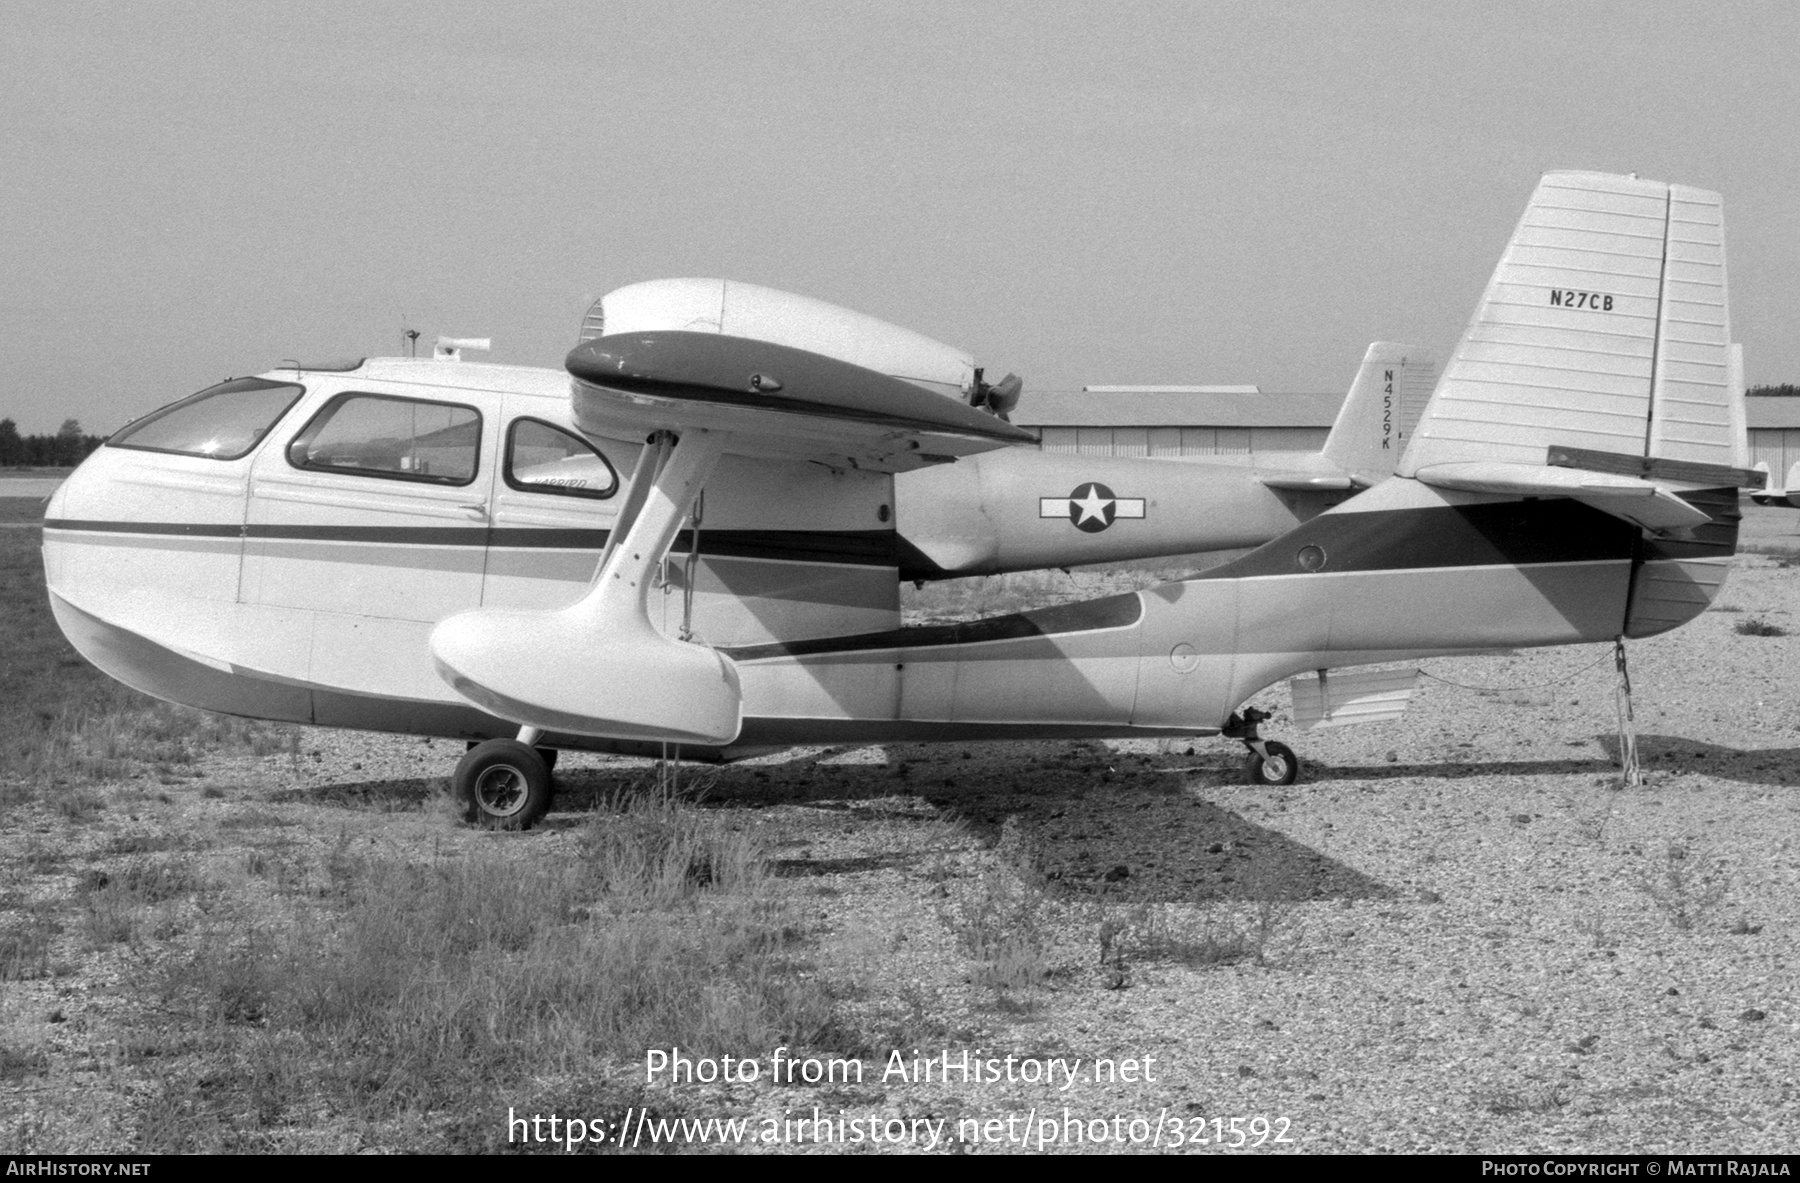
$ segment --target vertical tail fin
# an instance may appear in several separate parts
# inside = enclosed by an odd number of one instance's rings
[[[1549,447],[1635,461],[1638,473],[1651,475],[1656,460],[1728,468],[1740,461],[1741,409],[1732,383],[1721,202],[1717,194],[1677,185],[1596,173],[1550,173],[1541,180],[1409,444],[1399,471],[1409,476],[1437,465],[1479,463],[1545,466]]]
[[[1771,500],[1778,491],[1773,483],[1770,467],[1766,460],[1759,460],[1754,465],[1752,470],[1763,475],[1763,486],[1761,490],[1753,490],[1751,494],[1753,500],[1758,504],[1769,504]]]
[[[1731,414],[1735,453],[1731,464],[1741,469],[1750,465],[1750,458],[1748,435],[1743,345],[1739,343],[1732,343],[1729,350],[1729,406]]]
[[[1323,448],[1325,459],[1365,483],[1373,484],[1392,475],[1431,394],[1436,377],[1436,358],[1418,346],[1378,341],[1370,345]]]

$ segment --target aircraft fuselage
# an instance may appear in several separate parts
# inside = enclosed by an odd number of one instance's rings
[[[149,694],[227,713],[325,725],[467,737],[507,734],[516,729],[455,695],[432,664],[427,640],[438,621],[477,607],[548,609],[576,600],[591,583],[644,443],[583,438],[571,418],[568,375],[554,370],[387,358],[346,371],[283,369],[246,382],[251,411],[218,413],[219,425],[153,426],[99,450],[60,488],[49,509],[43,553],[53,606],[66,633],[102,669]],[[1012,448],[897,475],[727,455],[709,479],[695,529],[683,528],[661,572],[652,621],[665,632],[729,649],[898,630],[900,581],[1257,546],[1347,495],[1279,492],[1258,481],[1252,460],[1217,464],[1054,455]],[[1116,702],[1087,721],[1097,730],[1131,728]],[[1183,720],[1182,730],[1205,732],[1217,724],[1210,715]]]

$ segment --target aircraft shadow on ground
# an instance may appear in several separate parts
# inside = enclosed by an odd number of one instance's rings
[[[956,745],[889,745],[887,764],[821,763],[814,757],[783,764],[682,765],[679,782],[683,795],[710,809],[752,809],[794,804],[841,815],[851,825],[954,819],[988,846],[1000,843],[1008,821],[1015,818],[1007,855],[1036,874],[1053,897],[1134,903],[1395,898],[1399,892],[1285,835],[1186,792],[1193,777],[1235,776],[1237,764],[1196,766],[1193,758],[1124,756],[1097,745],[1020,745],[1016,760],[964,762]],[[569,769],[558,773],[555,809],[537,828],[545,834],[589,824],[593,814],[616,808],[621,796],[654,789],[655,769],[641,766],[618,769]],[[426,777],[323,784],[278,791],[269,800],[364,810],[417,811],[444,799],[446,778]],[[772,860],[773,873],[786,879],[865,873],[888,869],[926,871],[939,854],[929,849],[834,857],[802,855]],[[894,798],[921,800],[930,808],[895,812]],[[1401,776],[1388,765],[1377,771]]]
[[[1800,747],[1739,749],[1679,736],[1649,734],[1638,736],[1637,743],[1640,767],[1648,773],[1695,773],[1748,784],[1791,786],[1800,783]],[[1620,746],[1618,735],[1609,734],[1596,737],[1616,765]]]
[[[1418,778],[1457,780],[1474,777],[1582,774],[1615,778],[1620,774],[1619,739],[1616,734],[1601,734],[1594,741],[1606,752],[1605,758],[1463,761],[1451,759],[1431,763],[1306,764],[1303,775],[1307,783],[1360,782]],[[1640,735],[1637,743],[1641,768],[1650,773],[1696,773],[1749,784],[1800,785],[1800,747],[1755,749],[1739,749],[1680,736]]]
[[[447,778],[441,777],[390,779],[315,785],[275,791],[267,798],[273,803],[289,803],[346,807],[356,809],[414,810],[446,795],[448,790]]]
[[[758,808],[781,804],[807,806],[875,824],[908,817],[874,803],[899,797],[922,799],[932,812],[911,814],[919,819],[954,818],[985,844],[1002,844],[1002,832],[1012,818],[1015,835],[1005,843],[1008,856],[1036,871],[1051,894],[1068,899],[1103,897],[1124,902],[1173,902],[1393,898],[1397,891],[1275,830],[1256,824],[1185,791],[1190,775],[1215,776],[1221,771],[1209,765],[1195,770],[1191,759],[1122,756],[1095,745],[1077,745],[1059,753],[1054,745],[1019,745],[1017,762],[964,762],[956,745],[888,745],[888,764],[831,764],[808,760],[788,764],[682,768],[683,781],[707,808]],[[775,874],[794,878],[924,866],[937,856],[929,852],[778,859]],[[559,777],[557,816],[575,818],[588,809],[606,808],[624,785],[618,775],[594,772]],[[638,771],[639,784],[650,782],[646,769]]]
[[[1452,759],[1425,763],[1385,763],[1329,765],[1307,762],[1302,769],[1303,783],[1324,783],[1346,781],[1375,781],[1420,778],[1450,780],[1503,775],[1539,775],[1564,774],[1617,775],[1617,761],[1591,758],[1565,758],[1546,760],[1520,760],[1460,761]]]

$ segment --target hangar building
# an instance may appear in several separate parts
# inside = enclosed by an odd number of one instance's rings
[[[1018,425],[1041,430],[1044,451],[1090,455],[1188,457],[1275,451],[1316,451],[1322,448],[1344,394],[1264,394],[1255,386],[1089,386],[1080,391],[1028,391],[1012,418]]]
[[[1044,451],[1092,455],[1187,457],[1274,451],[1316,451],[1321,449],[1343,398],[1343,393],[1262,393],[1257,386],[1089,386],[1080,391],[1028,391],[1011,418],[1019,425],[1041,430]],[[1778,481],[1800,457],[1800,397],[1751,397],[1746,400],[1750,462],[1765,461]]]
[[[1766,460],[1774,480],[1780,483],[1791,465],[1800,460],[1800,397],[1765,397],[1746,398],[1746,416],[1751,464]]]

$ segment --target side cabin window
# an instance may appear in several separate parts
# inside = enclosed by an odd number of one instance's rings
[[[606,458],[581,437],[542,421],[522,417],[514,421],[509,430],[504,469],[505,481],[510,488],[524,491],[601,499],[610,498],[619,488],[619,475]]]
[[[112,435],[107,446],[197,456],[220,460],[236,460],[248,454],[304,392],[300,385],[247,377],[222,383],[169,405],[132,422]]]
[[[355,392],[338,395],[325,405],[288,448],[288,460],[296,468],[460,486],[472,483],[477,473],[482,418],[474,407],[385,395]]]

